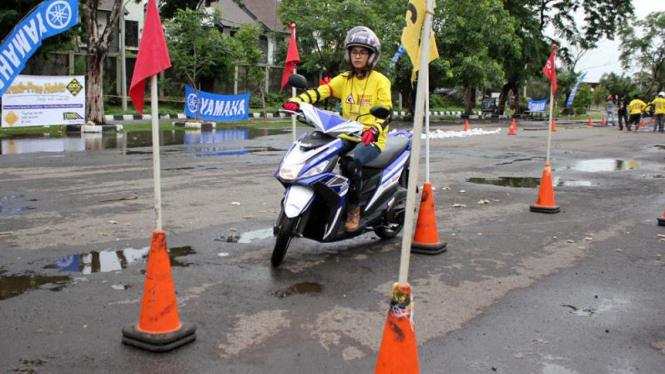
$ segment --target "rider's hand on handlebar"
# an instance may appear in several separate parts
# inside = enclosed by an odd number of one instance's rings
[[[282,107],[287,110],[295,112],[296,111],[298,111],[299,107],[299,103],[298,103],[295,101],[287,101],[285,102],[284,102]]]
[[[361,140],[367,147],[371,142],[375,142],[378,139],[379,131],[377,127],[373,126],[363,132]]]

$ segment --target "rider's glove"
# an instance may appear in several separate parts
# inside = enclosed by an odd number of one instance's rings
[[[282,107],[287,110],[295,112],[296,111],[298,111],[299,107],[299,103],[295,101],[288,101],[284,102]]]
[[[379,129],[375,126],[373,126],[363,132],[361,140],[367,147],[371,142],[375,142],[378,138],[379,134]]]

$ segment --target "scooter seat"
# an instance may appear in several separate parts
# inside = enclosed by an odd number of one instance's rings
[[[394,136],[386,139],[386,144],[384,149],[378,157],[370,162],[364,165],[365,168],[378,169],[383,169],[390,165],[393,161],[399,157],[402,153],[410,144],[410,139],[403,136]]]

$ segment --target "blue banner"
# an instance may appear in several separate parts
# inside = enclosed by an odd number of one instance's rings
[[[197,96],[197,91],[190,86],[186,86],[185,115],[189,118],[196,118],[197,107],[198,109],[198,118],[203,119],[217,121],[236,121],[249,119],[249,106],[250,94],[230,95],[224,95],[214,94],[202,91],[198,91],[198,99]]]
[[[586,72],[579,77],[579,78],[576,84],[570,94],[566,105],[566,108],[570,108],[572,105],[575,96],[579,86],[582,81],[585,77],[586,76]]]
[[[529,112],[533,113],[538,112],[546,112],[547,102],[548,104],[548,99],[540,100],[534,100],[528,99],[530,100],[527,100]]]
[[[42,44],[42,40],[66,31],[78,23],[78,0],[48,0],[43,2],[21,21],[5,39],[0,47],[0,97],[10,86],[13,81],[23,69],[29,59]]]
[[[400,45],[400,46],[393,57],[389,65],[388,70],[389,70],[395,66],[401,56],[406,50],[403,45]]]

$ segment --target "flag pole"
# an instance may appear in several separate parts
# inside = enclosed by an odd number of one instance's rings
[[[159,121],[158,102],[157,75],[153,75],[151,78],[151,111],[152,127],[153,161],[154,189],[155,226],[157,230],[162,230],[161,197],[161,184],[160,161]]]
[[[412,150],[410,158],[408,185],[405,219],[405,224],[402,239],[402,248],[398,284],[403,285],[408,284],[409,263],[413,231],[413,227],[416,193],[416,186],[418,182],[418,176],[420,161],[421,136],[423,123],[426,93],[427,77],[427,70],[429,66],[430,33],[433,11],[433,0],[427,0],[426,11],[420,40],[421,40],[419,63],[419,79],[418,79],[412,142]]]
[[[425,174],[425,183],[430,183],[430,118],[429,113],[430,109],[429,104],[429,100],[430,96],[429,91],[429,68],[425,72],[424,78],[426,81],[426,86],[425,90],[426,94],[425,103],[425,131],[426,135],[425,150],[426,155]]]
[[[295,144],[296,138],[296,115],[291,115],[292,123],[292,133],[293,141]],[[292,87],[292,97],[296,97],[297,93],[297,91],[295,87]],[[297,68],[294,68],[293,73],[293,74],[297,74]]]
[[[554,103],[554,95],[552,87],[553,84],[551,82],[550,91],[550,107],[549,120],[548,133],[547,148],[546,165],[549,165],[550,163],[551,144],[552,130],[553,111]]]

